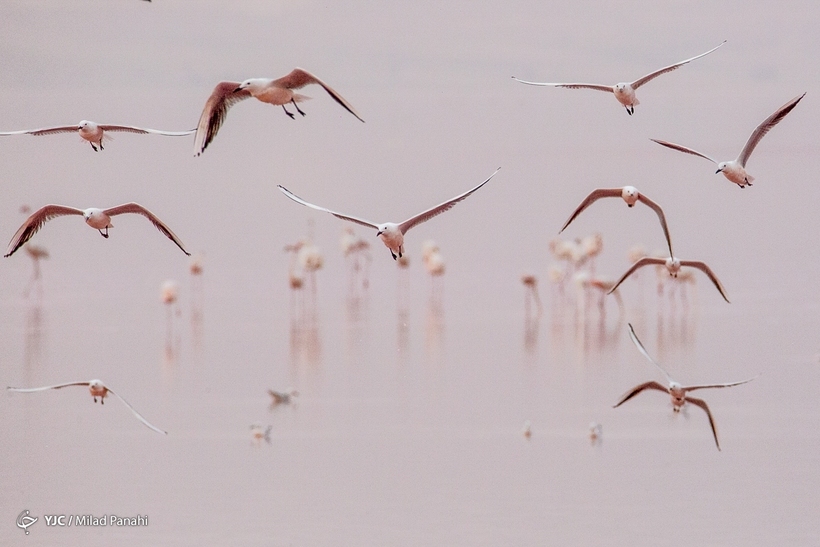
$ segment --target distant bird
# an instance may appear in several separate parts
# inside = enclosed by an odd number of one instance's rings
[[[295,119],[295,115],[286,109],[285,104],[291,103],[302,117],[306,115],[296,104],[311,98],[292,91],[310,84],[318,84],[338,103],[363,123],[364,121],[351,105],[333,89],[315,76],[300,68],[296,68],[287,75],[277,79],[253,78],[240,82],[223,81],[217,84],[205,105],[197,127],[194,147],[196,156],[200,155],[215,137],[224,121],[231,106],[240,101],[253,97],[264,103],[280,106],[291,119]]]
[[[126,405],[141,422],[151,429],[159,433],[166,434],[168,433],[151,424],[128,403],[125,399],[120,396],[98,379],[82,382],[73,382],[49,386],[33,388],[25,388],[7,387],[7,390],[17,392],[25,393],[43,391],[53,389],[59,389],[71,386],[88,386],[91,396],[96,404],[98,396],[101,404],[104,404],[105,397],[110,393],[114,395]]]
[[[103,150],[103,141],[110,140],[110,136],[105,135],[106,132],[127,132],[141,134],[152,134],[168,136],[183,136],[192,134],[196,130],[178,131],[166,131],[122,125],[108,124],[99,124],[85,119],[75,125],[59,126],[37,129],[6,132],[0,132],[0,136],[4,136],[28,134],[35,136],[77,132],[82,139],[89,142],[94,151]]]
[[[634,186],[625,186],[621,188],[601,189],[593,190],[581,203],[571,215],[559,232],[559,234],[564,231],[573,220],[584,210],[597,200],[608,197],[621,197],[631,209],[637,201],[649,206],[655,212],[659,219],[669,248],[670,254],[672,254],[672,246],[668,228],[664,213],[662,209],[658,204],[639,192]]]
[[[590,440],[593,444],[601,440],[602,436],[602,424],[592,421],[589,425],[589,436]]]
[[[272,399],[271,406],[274,406],[282,404],[286,405],[291,403],[293,397],[299,396],[299,392],[293,388],[289,388],[286,392],[278,392],[268,388],[268,393]]]
[[[525,317],[530,318],[531,314],[530,310],[531,306],[530,302],[534,300],[536,308],[536,318],[539,318],[542,314],[542,305],[537,288],[538,280],[536,276],[528,272],[521,275],[521,281],[524,286],[526,291],[525,298]]]
[[[715,173],[722,173],[728,180],[737,184],[742,188],[752,185],[754,178],[746,172],[745,167],[750,155],[762,138],[790,112],[805,95],[804,93],[786,103],[755,128],[736,160],[719,162],[712,158],[691,148],[661,140],[649,139],[663,146],[686,153],[704,158],[716,164],[718,168]]]
[[[527,439],[530,439],[532,435],[532,424],[530,420],[526,420],[523,425],[522,428],[521,432],[523,436]]]
[[[743,381],[719,384],[710,384],[690,386],[684,386],[673,380],[661,366],[651,358],[634,332],[633,326],[628,324],[630,337],[642,355],[659,369],[664,375],[669,383],[667,388],[656,381],[649,381],[639,385],[626,392],[621,399],[613,408],[616,408],[644,390],[653,389],[668,393],[671,397],[674,412],[678,413],[685,403],[690,403],[703,409],[707,414],[718,451],[720,447],[713,417],[705,401],[688,396],[687,393],[698,389],[721,388],[736,386],[753,381],[755,377]]]
[[[643,257],[638,260],[628,269],[608,292],[607,295],[613,292],[628,276],[641,267],[648,265],[660,265],[665,266],[672,277],[677,277],[681,267],[691,267],[699,269],[708,276],[726,302],[729,302],[723,285],[708,265],[701,261],[681,260],[675,257],[662,258],[652,257]]]
[[[189,262],[189,271],[192,276],[198,276],[202,275],[204,267],[204,257],[200,254],[196,256],[192,256]]]
[[[450,209],[459,202],[465,199],[492,179],[500,168],[483,182],[477,186],[443,203],[416,215],[399,224],[390,222],[378,224],[359,218],[335,212],[330,210],[307,202],[298,197],[282,186],[277,186],[290,199],[305,206],[334,215],[338,218],[376,229],[377,235],[389,249],[394,260],[402,256],[403,252],[404,234],[410,229]]]
[[[83,216],[86,223],[91,227],[97,229],[104,238],[109,238],[108,231],[112,226],[111,217],[122,214],[129,213],[140,214],[152,222],[156,228],[175,243],[186,255],[190,256],[177,236],[155,215],[137,203],[129,203],[102,210],[97,208],[89,208],[84,210],[60,205],[47,205],[36,211],[23,223],[11,240],[5,257],[9,257],[18,249],[33,237],[40,228],[48,221],[56,217],[68,215],[76,215]]]
[[[252,440],[257,443],[261,442],[263,440],[269,444],[271,443],[271,439],[270,434],[272,430],[272,425],[268,425],[265,429],[260,423],[255,423],[250,426]]]
[[[446,270],[446,264],[438,246],[433,240],[427,240],[422,248],[422,262],[428,274],[432,277],[438,277],[443,275]]]
[[[177,301],[178,297],[179,284],[175,280],[169,279],[162,283],[161,288],[161,300],[164,304],[169,305],[173,304]]]
[[[704,53],[677,63],[670,65],[650,73],[630,83],[621,82],[613,86],[595,84],[579,83],[540,83],[521,80],[513,76],[515,80],[525,84],[539,86],[562,87],[574,89],[579,89],[583,88],[609,92],[613,93],[618,101],[625,107],[628,114],[631,115],[634,113],[634,106],[639,104],[635,91],[641,86],[647,83],[653,79],[663,74],[674,70],[685,64],[709,54],[717,49],[727,42],[725,40],[714,48]]]

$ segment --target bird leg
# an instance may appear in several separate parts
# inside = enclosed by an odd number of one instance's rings
[[[101,231],[103,230],[98,230],[101,235],[105,238],[108,238],[109,236],[108,232],[108,228],[106,225],[105,232]]]
[[[390,253],[391,251],[391,255],[395,261],[396,259],[397,261],[397,255],[394,253],[393,252],[391,248]]]
[[[96,146],[95,147],[94,143],[90,143],[91,146],[94,151],[97,152],[98,150]]]
[[[282,105],[283,109],[288,116],[292,119],[296,119],[295,118],[294,114],[290,112],[286,109],[284,105]]]
[[[630,116],[633,115],[634,111],[634,106],[627,106],[625,107],[627,112]]]
[[[104,150],[103,144],[101,143],[103,143],[102,139],[98,142],[100,150]]]
[[[304,117],[305,115],[306,117],[306,113],[301,110],[298,106],[294,99],[292,99],[291,102],[298,112],[300,114]]]

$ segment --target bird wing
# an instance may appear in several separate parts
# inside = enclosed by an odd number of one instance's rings
[[[635,262],[618,280],[606,294],[610,294],[615,291],[620,284],[632,273],[639,268],[650,264],[661,265],[665,265],[665,260],[660,258],[650,257],[642,257]]]
[[[655,139],[650,139],[650,140],[668,148],[693,155],[701,157],[710,161],[716,164],[720,163],[712,158],[706,155],[695,150],[684,146],[669,142]]]
[[[512,78],[517,81],[524,84],[536,86],[542,86],[561,87],[573,89],[591,89],[608,92],[614,92],[614,88],[610,86],[598,84],[578,83],[542,83],[522,80],[513,76]]]
[[[649,381],[638,385],[626,392],[621,398],[618,403],[612,407],[616,408],[642,391],[646,389],[654,389],[666,393],[670,392],[667,388],[655,381]]]
[[[167,432],[158,428],[150,423],[130,404],[122,397],[109,388],[107,388],[109,393],[113,394],[124,404],[128,407],[137,418],[144,424],[151,429],[159,433],[167,435]]]
[[[630,84],[633,90],[638,88],[655,78],[663,74],[674,70],[685,64],[709,54],[719,48],[726,43],[726,39],[722,43],[706,52],[696,56],[674,64],[665,67],[648,74],[636,80]]]
[[[500,167],[484,181],[473,188],[451,199],[412,217],[399,224],[398,228],[403,235],[411,228],[428,220],[440,214],[449,210],[461,201],[465,199],[484,185],[491,180],[500,169]]]
[[[724,299],[727,303],[730,302],[725,292],[723,285],[708,265],[701,261],[684,260],[680,262],[681,266],[693,267],[698,269],[705,273],[713,283]]]
[[[687,396],[685,396],[684,400],[701,408],[705,411],[708,417],[713,434],[718,450],[720,449],[716,427],[713,417],[708,406],[704,400]]]
[[[659,219],[667,241],[670,254],[670,256],[674,256],[672,249],[671,239],[663,210],[658,204],[639,192],[638,196],[638,200],[653,209],[656,213]]]
[[[31,214],[14,235],[9,244],[5,257],[9,257],[18,249],[34,236],[39,229],[48,221],[53,218],[66,215],[83,215],[83,211],[75,208],[59,205],[52,204],[43,207]]]
[[[25,393],[43,391],[53,389],[58,389],[70,386],[86,386],[91,385],[89,381],[83,382],[79,381],[77,382],[72,382],[48,386],[39,387],[35,388],[27,388],[7,387],[7,390],[17,392],[21,392]]]
[[[699,389],[720,388],[732,387],[750,382],[760,376],[759,374],[756,376],[742,381],[736,382],[716,384],[707,384],[683,387],[684,392],[694,391]]]
[[[640,352],[664,374],[667,379],[670,383],[673,381],[669,374],[650,356],[638,338],[631,323],[628,323],[630,337]]]
[[[338,218],[359,224],[371,228],[378,229],[378,225],[369,221],[355,217],[342,214],[330,210],[310,203],[303,200],[282,186],[278,185],[279,189],[289,198],[294,201],[303,205],[314,209],[332,214]]]
[[[74,125],[53,127],[30,130],[26,130],[7,132],[0,132],[0,136],[4,136],[24,134],[28,134],[37,136],[54,134],[59,133],[77,132],[80,127],[76,124]]]
[[[365,122],[352,106],[336,91],[314,75],[300,68],[296,68],[287,75],[273,81],[271,85],[291,89],[298,89],[310,84],[318,84],[339,104],[358,119],[363,122]]]
[[[140,214],[152,222],[157,229],[170,239],[187,255],[192,255],[184,247],[179,238],[172,232],[168,226],[152,213],[141,205],[132,202],[107,209],[102,212],[110,217],[121,214],[130,213]]]
[[[805,95],[805,93],[791,100],[782,106],[755,128],[738,157],[737,161],[741,166],[745,167],[746,162],[759,141],[790,112]]]
[[[218,83],[206,102],[197,126],[194,146],[195,156],[199,156],[215,137],[226,117],[228,110],[236,103],[251,97],[250,91],[237,89],[241,83],[225,81]]]
[[[622,193],[622,188],[613,188],[611,189],[597,189],[592,191],[581,203],[571,215],[559,232],[559,234],[564,231],[573,220],[585,209],[594,202],[605,197],[621,197]]]
[[[128,132],[142,134],[155,134],[169,136],[183,136],[192,134],[197,130],[195,129],[184,131],[175,132],[158,130],[146,128],[141,128],[133,126],[115,125],[106,124],[97,126],[104,131],[115,132]]]

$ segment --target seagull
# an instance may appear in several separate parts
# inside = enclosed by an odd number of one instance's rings
[[[631,324],[628,324],[630,337],[642,355],[659,369],[664,375],[669,383],[667,388],[655,381],[649,381],[634,387],[623,395],[621,400],[612,408],[616,408],[645,389],[653,389],[668,393],[671,397],[674,412],[678,413],[687,401],[703,409],[707,414],[718,451],[720,447],[713,417],[705,401],[688,396],[688,392],[700,389],[733,387],[754,380],[757,376],[743,381],[730,383],[697,385],[685,387],[673,380],[661,366],[651,358],[636,335]]]
[[[284,106],[290,102],[301,116],[307,115],[296,105],[311,98],[292,91],[310,84],[318,84],[338,103],[363,123],[364,121],[351,105],[333,89],[315,76],[300,68],[296,68],[287,75],[278,79],[260,78],[253,78],[240,82],[223,81],[217,84],[205,105],[197,127],[194,146],[196,156],[200,155],[214,138],[225,119],[231,106],[240,101],[253,97],[262,102],[280,106],[291,119],[295,119],[295,115]]]
[[[659,205],[639,192],[634,186],[625,186],[621,188],[601,189],[593,190],[581,203],[572,214],[559,232],[559,234],[564,231],[573,220],[585,209],[599,199],[607,197],[621,197],[631,209],[637,201],[639,201],[654,210],[659,219],[666,238],[670,254],[672,254],[672,246],[668,228],[663,210]]]
[[[573,89],[579,89],[584,88],[591,89],[613,93],[618,101],[625,107],[628,114],[631,115],[634,113],[634,106],[640,104],[635,94],[636,89],[663,74],[674,70],[685,64],[709,54],[725,44],[725,39],[721,44],[706,52],[696,56],[660,69],[650,73],[630,83],[624,82],[618,83],[613,86],[595,84],[579,83],[540,83],[521,80],[513,76],[515,80],[528,85],[542,86],[563,87]]]
[[[83,120],[75,125],[60,126],[38,129],[7,132],[0,132],[0,136],[28,134],[37,136],[54,134],[59,133],[66,133],[77,132],[84,140],[88,141],[94,151],[103,150],[103,141],[112,137],[105,135],[105,132],[127,132],[141,134],[154,134],[168,136],[184,136],[194,133],[194,129],[176,132],[157,130],[132,126],[108,124],[98,124],[92,121]]]
[[[693,149],[663,140],[649,139],[663,146],[686,153],[704,158],[716,164],[718,168],[715,173],[722,173],[728,180],[737,184],[741,188],[752,185],[754,178],[746,172],[745,165],[754,149],[762,138],[790,112],[805,95],[804,93],[786,103],[757,126],[750,136],[736,160],[720,162],[708,156]]]
[[[271,443],[271,439],[270,434],[272,430],[272,425],[268,425],[264,430],[262,424],[257,422],[251,425],[250,427],[252,439],[255,443],[260,443],[263,439],[269,444]]]
[[[36,211],[27,219],[14,235],[11,240],[5,257],[9,257],[30,239],[48,221],[55,217],[67,215],[81,215],[89,226],[98,230],[104,238],[109,238],[108,229],[112,227],[111,218],[116,215],[127,213],[134,213],[142,215],[151,221],[157,229],[174,242],[186,255],[190,256],[177,236],[155,215],[137,203],[129,203],[102,210],[97,208],[89,208],[84,210],[60,205],[47,205]]]
[[[607,293],[608,294],[612,293],[626,278],[639,268],[648,265],[661,265],[666,267],[671,277],[677,277],[681,267],[691,267],[699,269],[708,276],[726,302],[730,302],[727,296],[723,285],[708,265],[702,261],[684,260],[671,256],[667,258],[649,257],[644,257],[639,259],[624,273]]]
[[[398,224],[390,222],[378,224],[359,218],[335,212],[330,210],[307,202],[298,197],[282,186],[277,186],[290,199],[305,206],[332,214],[338,218],[376,229],[377,235],[389,249],[394,260],[401,258],[404,252],[403,244],[404,240],[404,234],[410,229],[450,209],[459,202],[465,199],[492,179],[500,169],[500,166],[490,177],[475,187],[453,198],[414,216]]]
[[[70,386],[88,386],[91,396],[96,404],[98,396],[101,404],[104,404],[104,399],[109,393],[114,395],[126,405],[141,422],[151,429],[159,433],[166,434],[168,433],[160,429],[151,424],[140,414],[123,398],[117,394],[110,388],[105,385],[100,379],[93,379],[89,381],[64,383],[56,385],[33,388],[25,388],[7,387],[7,390],[17,392],[26,393],[42,391],[53,389],[59,389]]]

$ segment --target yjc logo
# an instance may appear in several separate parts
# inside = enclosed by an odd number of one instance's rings
[[[18,515],[16,523],[18,527],[24,530],[26,535],[30,534],[29,533],[28,527],[34,524],[39,518],[30,516],[28,510],[24,510]]]

